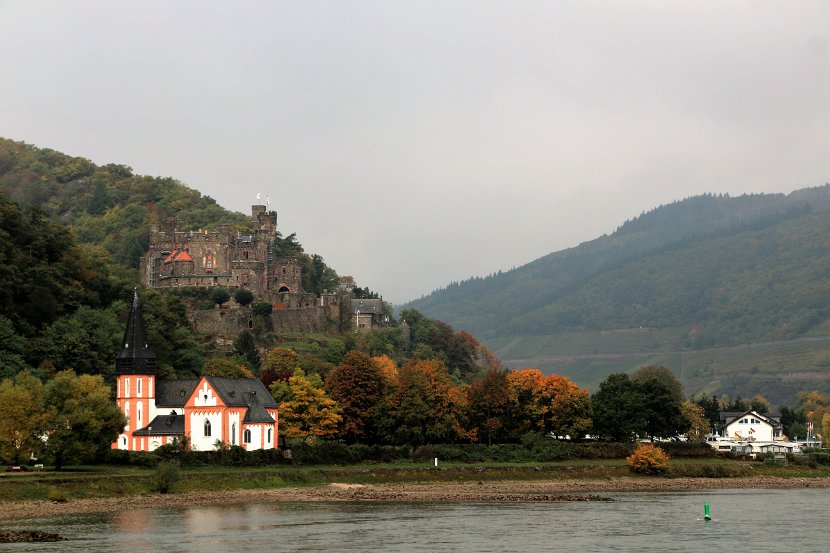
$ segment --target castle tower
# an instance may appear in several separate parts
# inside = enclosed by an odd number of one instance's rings
[[[137,292],[136,289],[128,318],[127,325],[122,343],[122,349],[115,361],[117,382],[116,403],[129,420],[113,449],[146,450],[148,445],[145,437],[133,438],[133,433],[147,425],[155,416],[155,379],[157,371],[156,356],[149,347]]]

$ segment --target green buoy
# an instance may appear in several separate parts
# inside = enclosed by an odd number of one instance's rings
[[[704,520],[706,521],[710,521],[711,519],[710,511],[710,507],[708,503],[704,503]]]

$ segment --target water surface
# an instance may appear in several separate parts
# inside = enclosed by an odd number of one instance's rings
[[[830,504],[830,490],[725,490],[685,493],[608,493],[614,502],[495,503],[334,503],[263,504],[146,510],[101,514],[84,514],[1,523],[1,528],[27,528],[55,532],[70,538],[70,542],[2,545],[0,550],[81,552],[118,551],[137,553],[154,551],[175,552],[281,552],[285,551],[498,552],[694,552],[750,550],[754,552],[828,552],[824,533]],[[710,502],[713,521],[703,521],[703,503]]]

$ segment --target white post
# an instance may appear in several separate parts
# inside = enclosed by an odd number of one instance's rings
[[[434,466],[437,467],[438,467],[438,459],[436,456],[434,459]]]

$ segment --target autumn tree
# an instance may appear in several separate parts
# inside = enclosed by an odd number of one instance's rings
[[[286,348],[273,348],[267,352],[261,366],[260,374],[260,378],[265,385],[270,388],[273,382],[278,381],[287,381],[299,366],[296,351]]]
[[[375,432],[373,426],[373,421],[377,404],[382,399],[385,386],[383,376],[377,364],[364,352],[354,350],[346,354],[342,362],[331,370],[326,378],[326,387],[330,395],[340,406],[342,419],[340,427],[340,435],[349,443],[360,441],[375,441]]]
[[[468,398],[470,427],[475,430],[478,438],[486,440],[488,445],[502,441],[507,437],[509,428],[510,400],[510,391],[508,383],[508,370],[496,368],[490,368],[482,377],[474,380],[467,390]]]
[[[706,441],[706,437],[711,430],[710,423],[706,415],[704,408],[697,404],[692,402],[687,401],[682,404],[682,414],[689,423],[689,429],[686,431],[687,441],[701,443]]]
[[[205,362],[201,371],[201,376],[212,376],[230,378],[254,378],[252,372],[242,364],[226,357],[212,357]]]
[[[578,388],[575,383],[564,377],[557,375],[544,376],[538,369],[526,369],[507,373],[514,416],[515,430],[522,433],[530,430],[548,432],[561,436],[581,437],[591,425],[591,404],[587,391]]]
[[[392,359],[386,355],[373,356],[371,359],[372,364],[376,366],[380,373],[386,386],[393,386],[397,383],[399,372],[398,367]]]
[[[387,441],[398,444],[420,445],[428,443],[449,443],[467,435],[461,423],[460,396],[454,393],[453,385],[446,368],[442,362],[437,360],[419,360],[409,362],[400,369],[397,384],[391,392],[378,407],[377,423],[379,430]]]
[[[322,381],[318,375],[314,374],[307,376],[303,370],[298,368],[288,381],[289,392],[288,396],[279,397],[273,393],[280,382],[275,382],[272,386],[272,395],[281,402],[279,407],[281,432],[288,438],[330,438],[336,435],[342,419],[337,403],[326,394]]]
[[[101,376],[85,375],[76,375],[74,371],[66,370],[56,374],[44,387],[44,401],[46,417],[47,452],[52,455],[56,470],[60,470],[67,459],[82,462],[90,461],[101,457],[110,447],[126,424],[126,420],[112,399],[110,386],[105,385]]]
[[[14,380],[6,379],[0,382],[0,459],[10,460],[12,464],[17,465],[31,453],[39,455],[44,445],[41,439],[45,428],[46,420],[43,407],[43,386],[41,381],[27,372],[21,372]]]

